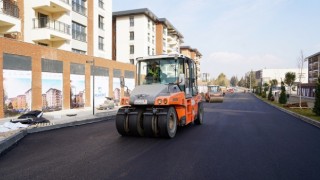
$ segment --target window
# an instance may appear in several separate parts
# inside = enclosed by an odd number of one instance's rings
[[[129,19],[130,23],[130,27],[133,27],[134,25],[134,16],[130,16]]]
[[[86,42],[86,27],[78,23],[74,22],[72,22],[72,37],[73,39],[81,41]]]
[[[130,59],[130,64],[134,64],[134,59]]]
[[[134,45],[130,45],[130,54],[134,54]]]
[[[103,30],[104,29],[104,25],[103,20],[104,22],[104,17],[100,15],[98,17],[98,22],[99,28]]]
[[[148,55],[150,55],[150,47],[148,45]]]
[[[166,35],[167,33],[167,29],[165,28],[163,28],[163,34]]]
[[[98,4],[99,2],[99,7],[103,9],[104,9],[104,4],[103,0],[99,0]]]
[[[86,51],[84,51],[77,49],[72,48],[72,52],[80,54],[86,54]]]
[[[132,31],[130,31],[130,40],[134,40],[134,32]]]
[[[99,50],[104,50],[104,42],[103,44],[104,38],[100,36],[98,38],[98,46]]]
[[[154,55],[154,49],[152,49],[152,55]]]
[[[85,16],[86,16],[86,12],[85,3],[86,0],[72,0],[72,9],[73,11]]]

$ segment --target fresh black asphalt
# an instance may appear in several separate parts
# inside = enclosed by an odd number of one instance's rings
[[[32,134],[27,136],[8,152],[0,157],[0,179],[147,179],[158,180],[167,179],[181,180],[194,179],[284,179],[320,179],[320,129],[308,124],[266,104],[248,93],[237,93],[233,94],[227,94],[223,103],[205,103],[205,123],[201,125],[191,125],[179,128],[174,139],[122,137],[116,132],[114,120]]]

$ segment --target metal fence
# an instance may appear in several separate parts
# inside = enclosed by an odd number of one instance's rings
[[[34,18],[33,21],[33,28],[37,29],[38,28],[47,28],[55,30],[66,34],[70,34],[70,25],[64,23],[56,20],[52,20],[48,18]]]

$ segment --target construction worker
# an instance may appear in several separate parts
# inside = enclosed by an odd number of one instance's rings
[[[151,76],[153,79],[153,81],[157,81],[159,79],[159,75],[160,69],[157,62],[153,62],[151,65],[151,66],[148,70],[148,75],[146,76]]]

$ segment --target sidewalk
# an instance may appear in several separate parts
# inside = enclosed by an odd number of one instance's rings
[[[21,139],[28,134],[45,131],[66,127],[81,125],[102,121],[107,120],[113,119],[117,112],[119,107],[115,107],[114,109],[104,110],[95,110],[95,114],[93,116],[93,111],[91,107],[87,108],[79,109],[74,109],[51,112],[44,113],[42,117],[44,117],[51,122],[45,123],[40,123],[33,125],[29,125],[28,127],[15,130],[10,130],[6,132],[0,132],[0,154],[9,148],[16,143]],[[10,120],[16,118],[4,118],[0,120],[0,125],[4,125],[6,122],[10,122]]]
[[[310,97],[306,97],[302,96],[301,99],[301,102],[307,102],[309,108],[313,108],[314,106],[315,98]],[[297,95],[290,95],[288,99],[287,98],[287,102],[288,104],[295,103],[299,103],[300,99],[300,97]],[[278,103],[279,96],[275,96],[275,99]]]

